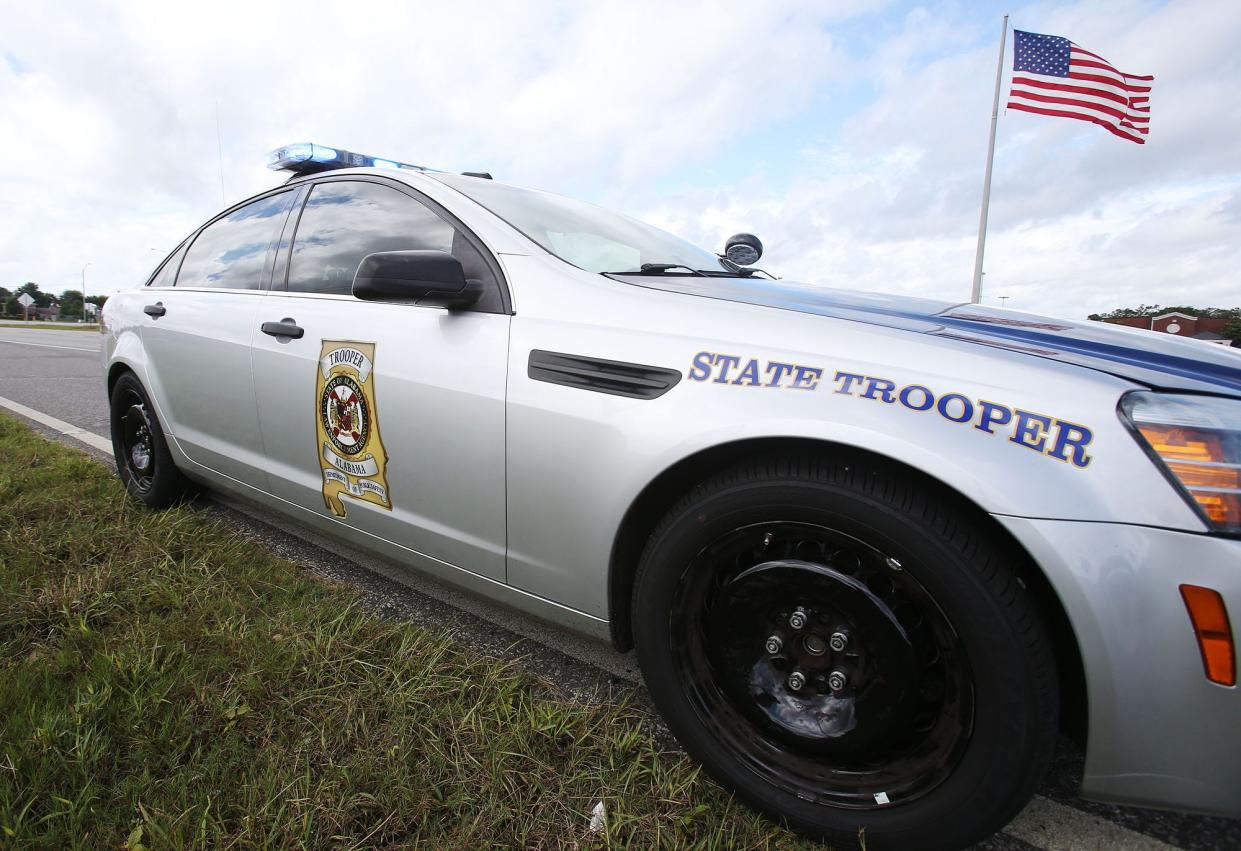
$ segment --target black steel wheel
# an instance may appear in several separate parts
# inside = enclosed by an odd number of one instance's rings
[[[700,717],[711,719],[721,740],[751,760],[755,773],[793,794],[847,808],[874,809],[894,799],[908,802],[936,787],[954,768],[971,733],[974,693],[968,661],[952,627],[926,589],[891,556],[848,534],[817,524],[768,521],[730,530],[706,546],[689,565],[675,602],[670,625],[676,662]]]
[[[164,507],[184,498],[192,491],[190,484],[175,466],[157,418],[145,391],[133,373],[125,373],[117,379],[112,391],[110,415],[112,443],[119,476],[130,494],[151,507]]]
[[[652,697],[682,744],[716,779],[752,805],[805,833],[846,846],[856,845],[861,830],[868,848],[955,848],[970,844],[1001,828],[1031,796],[1055,741],[1057,702],[1053,657],[1034,602],[1019,582],[1016,562],[942,497],[881,466],[862,463],[798,464],[774,460],[729,471],[681,500],[654,533],[642,558],[635,589],[634,632],[638,655]]]
[[[129,389],[122,400],[124,412],[121,416],[121,432],[122,452],[117,462],[124,464],[130,481],[138,492],[148,492],[153,485],[155,465],[153,439],[151,433],[150,415],[147,410],[145,401],[138,397],[135,391]]]

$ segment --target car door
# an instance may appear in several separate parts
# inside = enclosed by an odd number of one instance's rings
[[[259,418],[271,493],[298,506],[441,561],[499,581],[505,578],[506,522],[504,416],[509,316],[503,305],[498,267],[480,242],[435,205],[401,183],[353,178],[325,178],[313,185],[296,221],[291,247],[278,257],[272,291],[254,322],[253,357]],[[486,293],[473,310],[455,310],[404,303],[363,302],[351,296],[352,281],[360,261],[370,253],[409,249],[447,250],[462,260],[468,276],[483,280]]]
[[[258,310],[270,278],[275,245],[296,195],[296,189],[274,192],[234,208],[207,224],[194,235],[180,262],[173,286],[153,286],[149,290],[141,336],[147,355],[147,382],[163,424],[186,456],[202,466],[253,487],[266,488],[267,482],[255,404],[250,348]]]

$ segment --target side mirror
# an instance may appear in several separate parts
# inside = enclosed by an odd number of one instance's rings
[[[375,253],[367,256],[360,262],[352,287],[353,296],[363,300],[412,302],[417,304],[455,308],[465,307],[476,302],[482,293],[481,284],[467,280],[461,262],[448,252],[434,250],[408,250]]]
[[[763,247],[761,242],[755,235],[744,233],[738,233],[727,239],[724,257],[731,262],[741,266],[746,266],[757,262],[762,257]]]

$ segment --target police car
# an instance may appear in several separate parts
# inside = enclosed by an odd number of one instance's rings
[[[826,289],[776,280],[755,269],[762,243],[738,234],[720,255],[596,206],[493,181],[485,174],[450,174],[307,143],[275,151],[270,165],[293,172],[288,182],[225,210],[188,236],[143,285],[107,304],[105,359],[115,456],[128,492],[151,507],[170,504],[195,484],[232,493],[485,596],[635,652],[654,702],[685,749],[739,799],[809,835],[874,848],[960,847],[1000,829],[1033,795],[1061,728],[1078,733],[1086,745],[1082,794],[1102,800],[1241,816],[1241,710],[1231,618],[1241,611],[1241,361],[1234,351],[1128,330],[962,304]]]

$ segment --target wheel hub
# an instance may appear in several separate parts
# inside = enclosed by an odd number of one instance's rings
[[[150,467],[151,453],[149,435],[143,430],[138,432],[137,437],[137,442],[133,445],[130,455],[136,469],[141,471],[145,471]]]
[[[151,425],[144,404],[136,402],[128,407],[123,416],[121,436],[126,464],[135,483],[141,489],[149,488],[154,471],[154,445],[151,430]]]
[[[910,689],[917,686],[917,667],[911,640],[888,605],[859,581],[825,565],[794,559],[766,561],[743,571],[723,585],[707,626],[708,652],[727,692],[749,717],[789,743],[826,753],[858,750],[909,719],[905,706]]]

